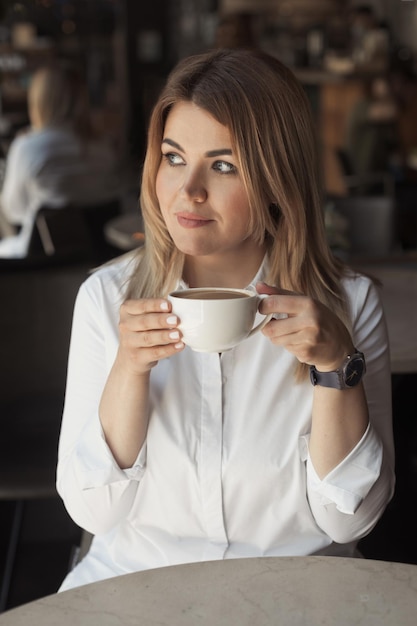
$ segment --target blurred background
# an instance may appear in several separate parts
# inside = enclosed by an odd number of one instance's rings
[[[332,148],[345,146],[349,114],[357,101],[366,95],[373,77],[388,76],[392,67],[401,63],[415,69],[417,50],[417,3],[413,0],[371,0],[365,3],[346,0],[155,0],[147,3],[129,0],[0,0],[0,114],[2,142],[7,142],[17,130],[28,123],[26,100],[28,82],[35,69],[55,57],[70,59],[84,70],[88,83],[95,124],[109,135],[121,159],[140,161],[143,154],[146,123],[150,108],[169,70],[180,58],[217,45],[259,47],[277,56],[295,70],[311,97],[326,155],[326,183],[328,191],[339,192],[344,188],[337,163],[332,162]],[[365,5],[373,12],[369,19],[356,17],[353,9]]]
[[[25,412],[33,416],[31,396],[21,403],[22,389],[35,389],[33,374],[42,361],[40,344],[56,369],[39,373],[39,385],[57,375],[53,390],[58,402],[53,408],[53,433],[56,443],[65,379],[65,365],[73,301],[78,286],[90,268],[142,243],[139,197],[141,164],[144,155],[147,120],[154,101],[169,71],[180,58],[217,46],[260,48],[281,59],[295,71],[310,100],[316,121],[324,173],[326,225],[335,253],[355,262],[387,260],[413,273],[403,274],[404,290],[416,285],[417,248],[417,0],[370,0],[365,3],[346,0],[151,0],[0,0],[0,187],[12,140],[29,126],[27,91],[35,70],[57,60],[69,62],[83,73],[87,85],[93,126],[112,146],[121,176],[117,211],[108,213],[104,250],[86,257],[77,248],[76,264],[66,256],[50,268],[45,258],[59,252],[59,242],[45,248],[45,218],[39,228],[42,248],[29,270],[26,264],[0,263],[0,285],[3,311],[0,325],[4,335],[11,335],[19,307],[29,306],[20,296],[33,292],[34,319],[43,319],[49,328],[34,346],[31,358],[25,346],[26,375],[16,343],[5,344],[0,383],[0,446],[9,451],[10,468],[4,459],[0,470],[0,570],[8,580],[0,611],[56,591],[76,555],[82,531],[70,520],[50,484],[27,485],[27,473],[16,482],[11,468],[15,460],[10,423]],[[416,406],[417,346],[412,345],[412,364],[393,368],[394,424],[397,449],[398,492],[377,528],[361,544],[366,557],[417,563],[416,518],[417,483]],[[46,308],[58,309],[61,325],[51,338],[51,321],[46,319]],[[27,448],[36,446],[37,425],[33,418]],[[416,291],[404,307],[416,313]],[[48,481],[56,458],[53,446]],[[64,292],[57,308],[57,293]],[[41,388],[43,395],[51,396],[47,389]],[[52,238],[52,224],[47,234]]]

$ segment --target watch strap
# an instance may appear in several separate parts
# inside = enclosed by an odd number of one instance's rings
[[[345,388],[342,378],[340,374],[340,370],[336,370],[327,372],[321,372],[316,369],[313,364],[310,368],[310,379],[314,387],[316,385],[337,389],[341,389]]]
[[[355,348],[353,353],[347,356],[341,367],[336,370],[327,372],[322,372],[316,369],[314,365],[310,366],[310,379],[313,386],[319,385],[340,390],[354,387],[360,382],[366,370],[364,354]]]

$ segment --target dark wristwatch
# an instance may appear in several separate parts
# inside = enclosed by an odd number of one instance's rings
[[[354,353],[347,356],[340,368],[334,371],[326,372],[319,372],[314,365],[310,366],[310,379],[313,386],[318,385],[332,388],[340,390],[352,388],[358,384],[361,380],[366,371],[366,366],[364,354],[355,349]]]

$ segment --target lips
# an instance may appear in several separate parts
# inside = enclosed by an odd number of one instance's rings
[[[178,223],[185,228],[196,228],[203,227],[214,221],[212,220],[190,212],[178,212],[176,216]]]

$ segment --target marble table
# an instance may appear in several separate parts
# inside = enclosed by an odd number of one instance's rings
[[[313,556],[309,557],[271,557],[207,562],[166,567],[127,575],[88,585],[46,597],[7,612],[0,616],[0,626],[160,626],[164,625],[175,626],[327,626],[415,626],[417,611],[417,566],[373,560]]]

